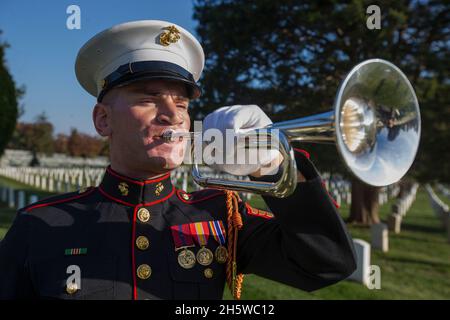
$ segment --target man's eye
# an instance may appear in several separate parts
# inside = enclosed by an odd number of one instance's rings
[[[155,104],[155,101],[151,99],[146,99],[144,100],[140,100],[139,103],[142,104]]]

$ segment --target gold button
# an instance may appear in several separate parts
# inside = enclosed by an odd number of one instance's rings
[[[145,223],[145,222],[149,221],[150,217],[150,213],[147,209],[143,208],[142,208],[138,210],[138,218],[141,222]]]
[[[151,276],[152,270],[150,266],[146,264],[141,264],[137,269],[137,275],[140,279],[144,280],[149,278]]]
[[[210,268],[206,268],[204,271],[204,276],[209,279],[213,277],[213,270]]]
[[[184,194],[183,192],[182,197],[184,200],[189,200],[189,195],[185,193]]]
[[[66,292],[71,295],[77,292],[78,291],[78,287],[76,283],[68,283],[66,287]]]
[[[147,237],[143,236],[138,236],[136,240],[136,245],[140,250],[144,250],[148,249],[149,245],[149,241]]]

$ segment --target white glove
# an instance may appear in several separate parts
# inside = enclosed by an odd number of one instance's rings
[[[233,135],[241,134],[270,125],[272,122],[268,116],[256,105],[235,105],[222,107],[207,115],[203,122],[203,132],[206,145],[203,153],[205,163],[215,169],[236,175],[247,175],[258,171],[261,167],[269,163],[276,158],[279,154],[278,150],[260,150],[252,152],[258,155],[258,159],[252,159],[248,160],[248,157],[243,157],[247,163],[243,164],[237,164],[235,157],[236,154],[242,155],[250,151],[244,149],[245,145],[242,141],[237,143],[236,148],[227,148],[224,140],[222,141],[224,149],[214,148],[214,155],[211,154],[211,150],[208,146],[208,141],[211,135],[215,136],[220,132],[223,138],[229,140],[230,136],[226,137],[226,130],[232,130]],[[211,130],[208,138],[208,129],[217,129]],[[211,147],[215,141],[211,139]]]

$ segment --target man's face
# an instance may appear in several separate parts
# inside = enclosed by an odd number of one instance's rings
[[[189,101],[187,97],[186,87],[182,84],[174,82],[161,80],[146,81],[136,82],[126,86],[113,89],[111,93],[106,95],[103,102],[109,109],[111,130],[110,135],[111,163],[117,163],[119,167],[133,172],[152,173],[162,173],[179,166],[183,159],[186,147],[186,141],[166,142],[159,136],[168,129],[188,131],[190,127],[190,122],[188,110]]]

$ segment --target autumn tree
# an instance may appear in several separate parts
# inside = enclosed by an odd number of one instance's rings
[[[70,156],[87,157],[106,156],[108,153],[107,141],[103,139],[83,133],[78,132],[78,130],[72,127],[71,133],[68,138],[67,143],[67,150]]]
[[[35,122],[29,123],[21,122],[17,124],[16,129],[8,146],[10,148],[28,150],[32,152],[33,156],[33,164],[37,165],[39,164],[37,153],[44,153],[50,156],[54,151],[53,136],[53,124],[49,122],[45,113],[44,112],[35,117]]]
[[[55,139],[54,140],[54,149],[56,153],[61,153],[65,154],[68,153],[68,142],[69,138],[66,134],[60,133],[58,134],[57,134]]]

